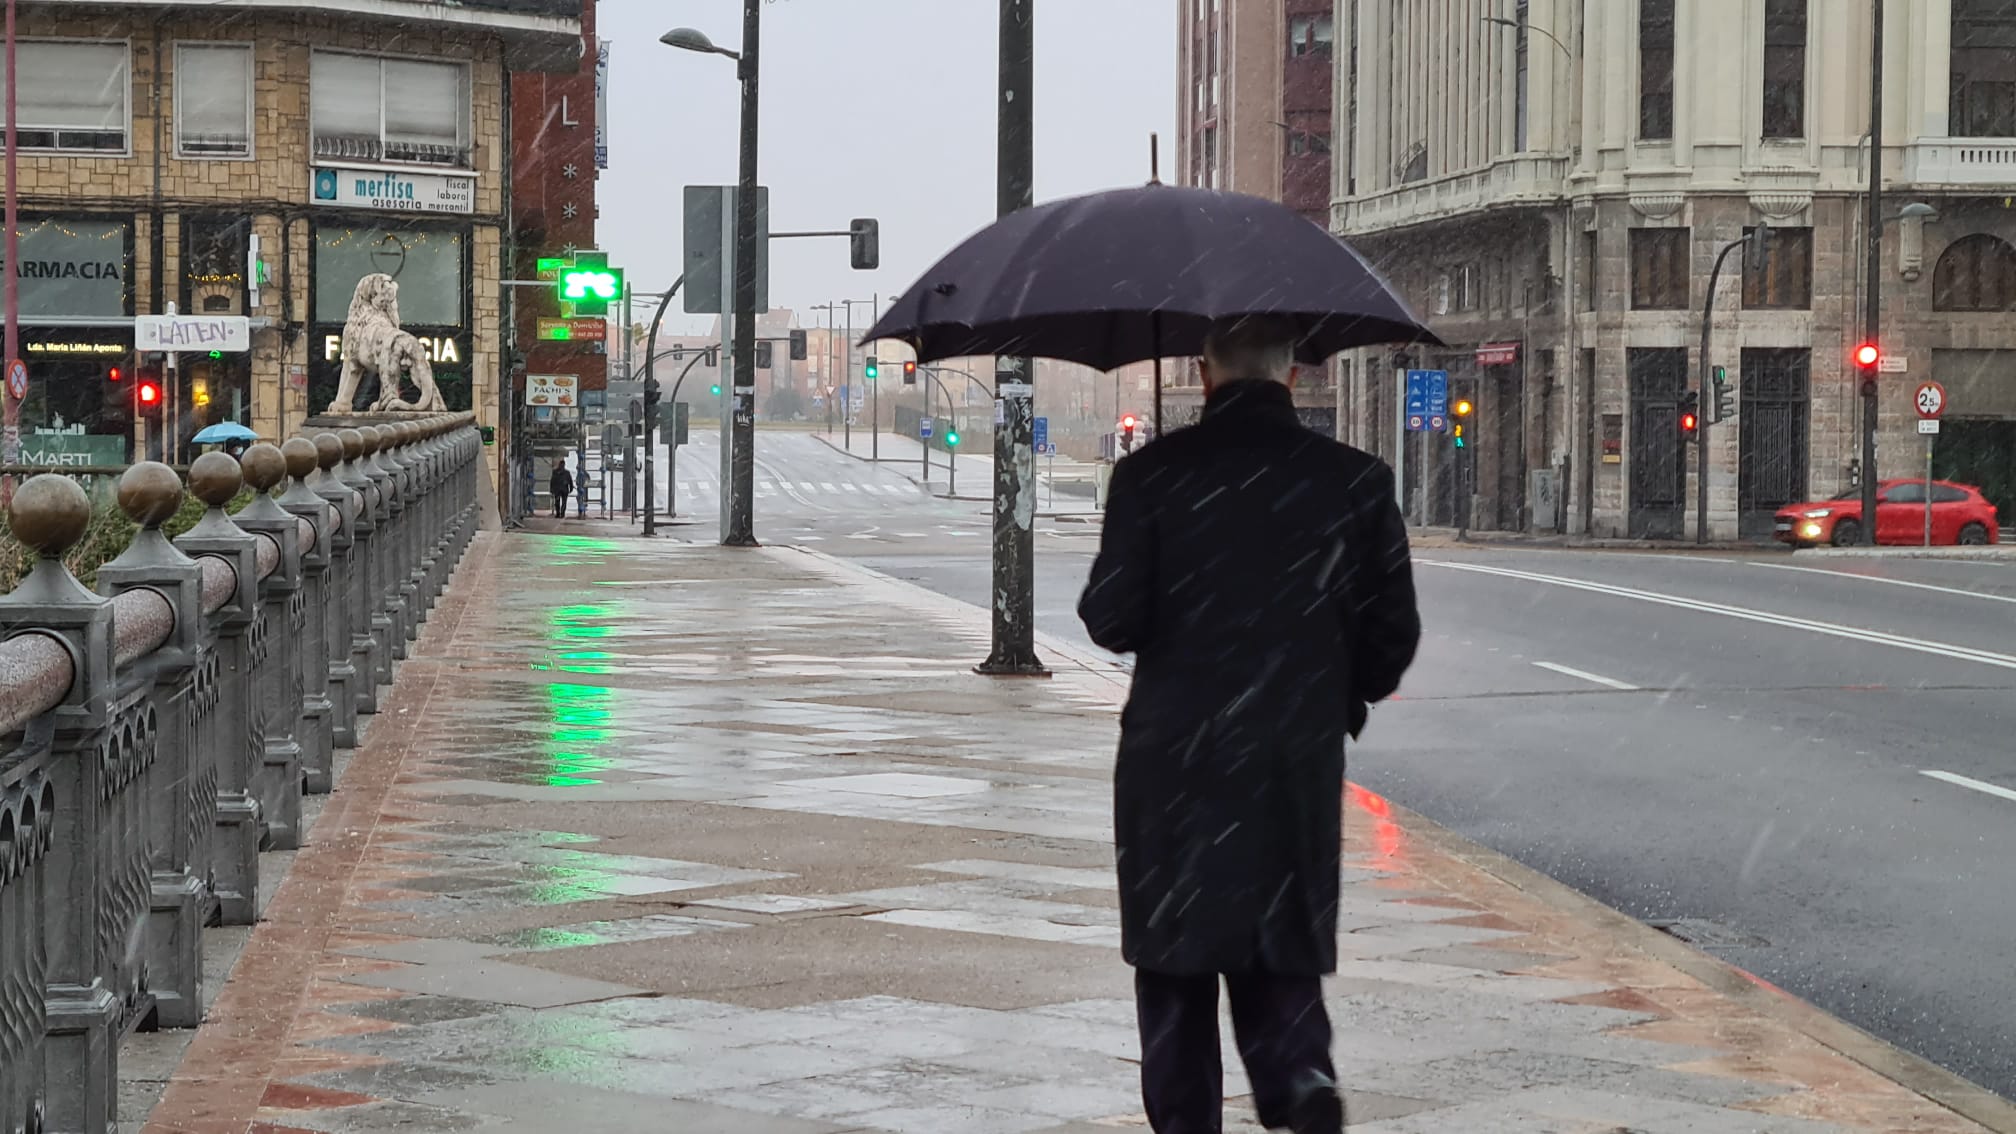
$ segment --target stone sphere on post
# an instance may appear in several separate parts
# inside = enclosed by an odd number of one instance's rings
[[[130,466],[121,476],[117,484],[117,503],[123,513],[137,525],[150,529],[157,528],[175,515],[183,501],[183,485],[181,479],[170,466],[159,462],[143,461]]]
[[[47,559],[60,556],[82,538],[89,526],[91,511],[89,498],[74,480],[58,474],[41,474],[28,479],[17,490],[8,509],[11,536]]]
[[[263,494],[268,493],[285,479],[288,471],[286,459],[279,448],[267,442],[260,442],[247,449],[238,459],[245,480],[255,491]]]
[[[337,433],[346,460],[354,461],[363,455],[363,440],[362,435],[358,430],[351,428],[346,428]]]
[[[213,452],[200,457],[189,467],[189,490],[211,508],[222,508],[234,498],[245,481],[238,461],[220,452]]]
[[[316,436],[313,441],[318,451],[318,461],[321,468],[325,470],[332,469],[343,460],[344,449],[339,437],[334,432],[325,432]]]
[[[385,447],[385,434],[383,428],[372,425],[364,425],[357,427],[357,431],[362,441],[363,447],[362,456],[370,457]]]
[[[287,474],[297,480],[304,479],[314,473],[319,467],[319,455],[316,445],[307,438],[298,436],[289,439],[281,446],[280,451],[285,461]]]

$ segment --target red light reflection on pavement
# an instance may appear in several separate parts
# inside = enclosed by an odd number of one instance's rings
[[[1346,782],[1344,795],[1346,804],[1371,818],[1374,847],[1382,858],[1402,858],[1404,833],[1399,825],[1391,819],[1392,805],[1385,798],[1354,783]],[[1346,824],[1348,829],[1349,820],[1347,815]]]

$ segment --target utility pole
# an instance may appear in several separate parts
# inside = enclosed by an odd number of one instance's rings
[[[753,453],[757,320],[756,304],[758,172],[759,52],[761,0],[744,0],[744,30],[738,65],[742,86],[740,164],[735,214],[733,408],[732,509],[722,543],[728,546],[756,546],[753,530]]]
[[[11,369],[20,356],[19,339],[18,250],[16,0],[5,0],[4,155],[4,361],[5,366]],[[0,435],[0,463],[14,464],[20,461],[20,400],[11,389],[0,389],[0,402],[4,402],[4,431]],[[12,474],[0,478],[0,505],[11,505],[14,483]]]
[[[990,675],[1048,675],[1035,652],[1033,637],[1034,482],[1033,425],[1033,369],[1030,359],[1001,357],[996,360],[992,565],[992,651],[976,671]],[[1033,205],[1033,0],[1000,0],[997,212],[1003,217]]]
[[[1865,226],[1867,247],[1864,342],[1880,345],[1881,286],[1884,39],[1885,9],[1884,0],[1872,0],[1872,26],[1868,190]],[[1862,463],[1860,483],[1864,542],[1872,547],[1877,545],[1877,435],[1879,402],[1877,381],[1873,375],[1863,377],[1862,402]]]

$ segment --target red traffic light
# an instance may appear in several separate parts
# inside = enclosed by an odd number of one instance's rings
[[[120,382],[124,376],[124,374],[120,367],[110,367],[107,373],[107,380],[114,383]]]
[[[139,401],[144,405],[151,406],[159,403],[161,393],[160,386],[152,381],[145,381],[139,384],[137,393]]]
[[[1120,422],[1121,428],[1128,431],[1134,430],[1136,426],[1136,419],[1132,414],[1123,416]]]
[[[1876,367],[1880,361],[1881,355],[1880,349],[1876,343],[1865,342],[1857,346],[1854,355],[1855,362],[1859,367],[1870,368]]]
[[[1691,433],[1697,431],[1699,422],[1698,415],[1692,412],[1686,412],[1680,416],[1680,427],[1683,432]]]
[[[902,372],[906,378],[913,376],[917,373],[918,366],[917,362],[907,360],[902,363]]]

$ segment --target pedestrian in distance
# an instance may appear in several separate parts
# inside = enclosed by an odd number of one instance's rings
[[[574,483],[573,478],[563,459],[555,463],[549,482],[549,491],[553,499],[554,518],[564,518],[569,497],[573,491]]]
[[[1221,978],[1227,987],[1235,1037],[1262,1125],[1301,1134],[1338,1134],[1344,1123],[1320,978],[1335,972],[1345,742],[1365,726],[1370,706],[1396,691],[1421,635],[1406,534],[1390,469],[1376,458],[1302,427],[1291,401],[1297,328],[1284,320],[1257,316],[1215,323],[1201,362],[1206,401],[1199,424],[1149,442],[1114,468],[1101,545],[1078,609],[1093,642],[1137,659],[1115,767],[1115,825],[1123,958],[1135,968],[1144,1102],[1155,1134],[1220,1134],[1223,1106],[1217,1003]]]

